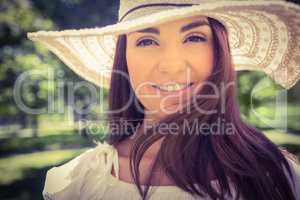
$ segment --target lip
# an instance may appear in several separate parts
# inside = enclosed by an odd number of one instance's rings
[[[172,95],[176,94],[180,95],[185,93],[191,91],[192,89],[196,84],[193,82],[191,83],[186,87],[180,90],[176,91],[168,91],[162,90],[152,85],[151,87],[161,94],[164,95],[169,95],[174,94]]]

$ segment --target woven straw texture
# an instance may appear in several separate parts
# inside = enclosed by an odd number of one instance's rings
[[[117,38],[119,34],[124,34],[144,28],[189,16],[200,15],[208,16],[218,20],[226,27],[228,34],[230,49],[235,70],[252,70],[263,71],[277,83],[287,89],[293,86],[300,79],[300,9],[298,5],[281,1],[214,1],[192,0],[177,0],[173,1],[169,0],[163,2],[182,4],[191,3],[196,5],[185,7],[163,6],[154,6],[137,9],[127,15],[123,20],[109,26],[85,29],[56,31],[40,31],[32,33],[28,33],[28,37],[32,40],[42,43],[55,54],[70,68],[85,79],[99,86],[109,88]],[[119,12],[119,19],[129,10],[137,6],[148,4],[163,3],[159,0],[135,1],[121,1]]]

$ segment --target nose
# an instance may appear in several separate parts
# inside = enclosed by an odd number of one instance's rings
[[[164,53],[161,56],[161,60],[159,64],[158,65],[158,71],[162,73],[167,74],[174,75],[179,74],[185,71],[188,65],[186,61],[183,57],[181,52],[177,49],[173,47],[173,48],[166,49]]]

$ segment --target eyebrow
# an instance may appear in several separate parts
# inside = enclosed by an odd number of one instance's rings
[[[202,20],[198,20],[193,22],[183,26],[184,27],[181,27],[180,31],[181,33],[197,27],[204,26],[209,26],[209,23],[206,21]],[[152,27],[148,28],[147,28],[140,30],[139,30],[135,32],[144,33],[151,33],[159,35],[160,33],[159,29]]]

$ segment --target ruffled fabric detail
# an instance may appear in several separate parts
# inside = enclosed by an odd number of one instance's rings
[[[118,158],[117,153],[114,148],[105,142],[103,143],[98,143],[96,147],[92,149],[88,150],[65,164],[61,166],[52,168],[47,172],[44,190],[43,191],[43,195],[45,199],[66,200],[74,199],[83,200],[97,200],[101,199],[106,189],[110,186],[109,181],[110,172],[113,166],[118,178]]]
[[[46,177],[45,186],[43,192],[43,196],[45,200],[111,200],[119,199],[126,200],[137,200],[141,198],[135,185],[119,180],[119,173],[118,152],[114,147],[104,142],[102,143],[97,143],[96,147],[85,152],[61,166],[51,168],[47,173]],[[212,198],[206,197],[202,198],[198,196],[194,196],[184,191],[180,188],[175,186],[155,186],[150,187],[149,196],[149,200],[175,200],[179,199],[198,200],[208,200]],[[289,179],[297,200],[300,200],[300,163],[286,156],[289,163],[292,169],[293,181]],[[229,194],[225,196],[225,199],[236,199],[236,190],[231,183],[231,179],[227,179],[230,183],[230,189],[233,195],[233,198],[229,198]],[[214,179],[211,183],[214,189],[219,190],[219,183]],[[112,167],[114,167],[115,177],[110,174]],[[240,200],[245,199],[241,195]],[[287,171],[284,172],[288,175]]]

